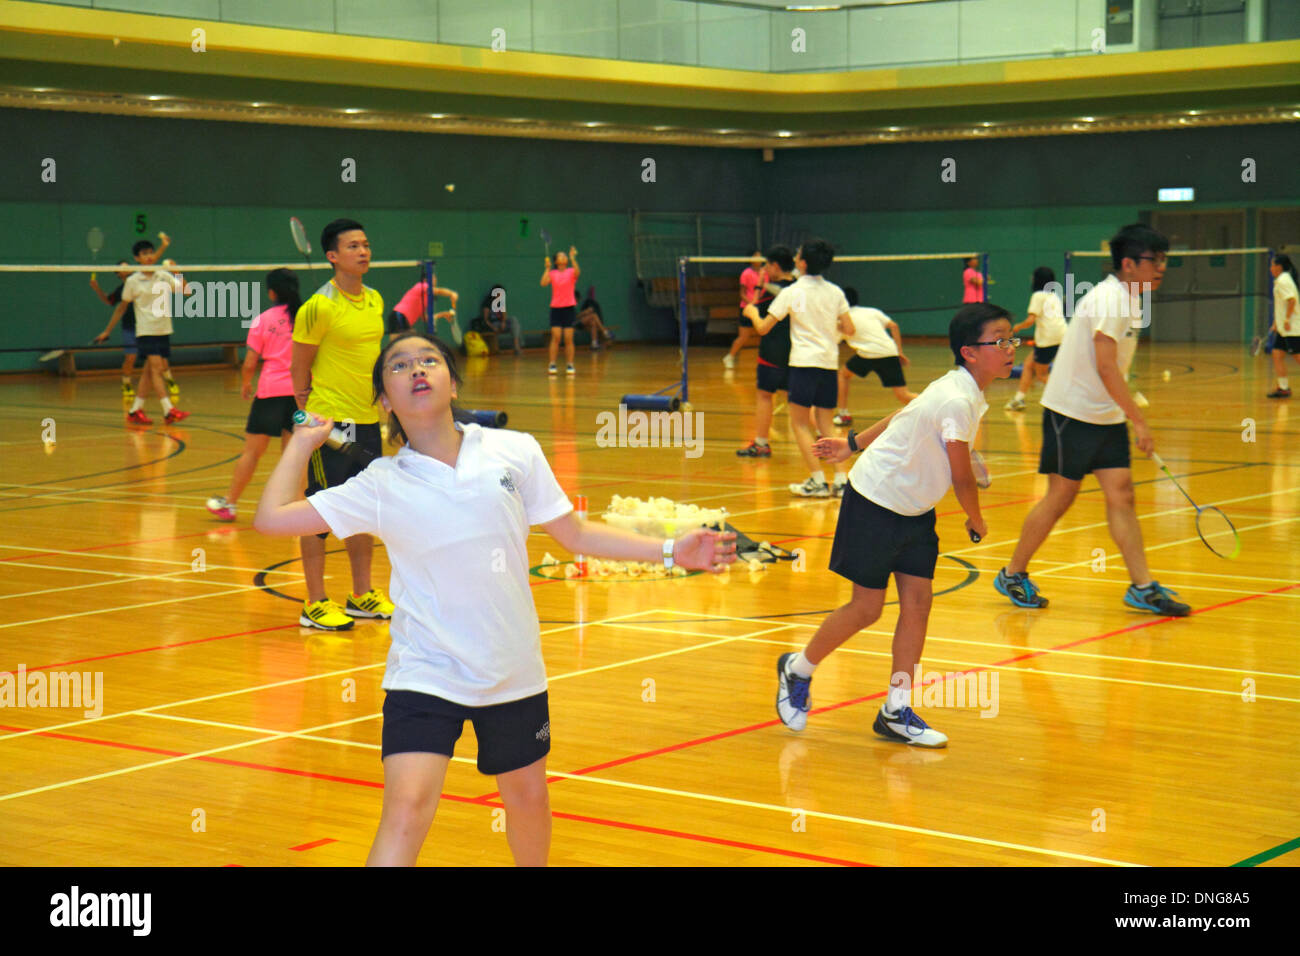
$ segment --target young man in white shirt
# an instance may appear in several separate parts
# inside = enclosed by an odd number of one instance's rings
[[[1147,324],[1141,313],[1142,291],[1158,289],[1166,268],[1167,238],[1146,226],[1134,223],[1121,229],[1109,243],[1114,272],[1080,300],[1056,357],[1054,370],[1043,393],[1043,443],[1038,471],[1048,477],[1047,495],[1027,514],[1012,560],[997,575],[993,586],[1019,607],[1040,608],[1049,604],[1028,576],[1028,562],[1075,499],[1085,475],[1093,472],[1104,494],[1110,533],[1123,555],[1132,583],[1123,599],[1128,606],[1162,615],[1187,616],[1191,609],[1150,577],[1136,509],[1126,420],[1132,423],[1138,450],[1149,455],[1155,444],[1144,416],[1128,390],[1127,377],[1141,329]]]
[[[844,291],[855,333],[846,338],[847,344],[856,352],[838,372],[838,412],[832,420],[835,426],[847,426],[853,422],[848,407],[848,398],[852,376],[867,378],[873,371],[879,376],[882,386],[890,389],[901,404],[906,404],[917,396],[906,387],[903,367],[911,363],[902,351],[901,337],[898,324],[879,309],[858,306],[859,298],[856,288],[845,286]]]
[[[821,435],[830,435],[837,393],[838,345],[840,337],[854,333],[848,303],[840,287],[821,277],[833,260],[834,248],[823,239],[810,239],[799,249],[795,262],[801,276],[793,285],[782,290],[768,307],[768,317],[778,321],[788,316],[790,320],[791,345],[787,394],[791,423],[803,460],[811,475],[802,483],[788,485],[791,493],[799,496],[823,498],[842,495],[847,479],[844,472],[836,470],[833,489],[826,482],[821,464],[813,452],[813,421]]]
[[[172,318],[172,296],[176,293],[184,294],[187,287],[182,275],[169,273],[165,268],[134,271],[125,281],[120,299],[106,329],[95,341],[103,341],[128,307],[134,307],[137,352],[143,363],[139,384],[126,420],[132,424],[148,425],[153,423],[143,410],[145,399],[152,390],[158,394],[168,425],[189,417],[190,413],[174,406],[170,398],[164,371],[170,355],[170,337],[173,331]],[[150,240],[140,240],[133,245],[132,252],[138,263],[148,266],[157,261],[158,253]]]
[[[817,452],[834,461],[846,460],[854,450],[865,448],[850,473],[837,524],[829,568],[852,582],[852,599],[825,619],[803,652],[782,654],[778,660],[777,716],[793,731],[803,730],[811,707],[810,686],[814,669],[836,648],[881,617],[889,576],[893,574],[901,604],[892,647],[892,673],[887,698],[875,720],[872,730],[886,740],[931,748],[945,747],[948,737],[932,728],[908,706],[912,683],[924,646],[939,544],[935,529],[935,506],[951,486],[967,517],[966,528],[974,541],[987,535],[971,460],[971,448],[987,405],[983,393],[992,380],[1010,377],[1018,340],[1012,338],[1009,312],[988,302],[963,305],[949,325],[949,341],[957,367],[929,385],[916,399],[857,436],[851,431],[848,439],[824,438],[815,443]]]
[[[1288,354],[1300,363],[1300,302],[1298,298],[1295,267],[1288,255],[1276,255],[1270,265],[1270,272],[1273,277],[1273,321],[1270,332],[1276,332],[1276,343],[1270,353],[1277,381],[1277,388],[1266,395],[1270,398],[1291,398],[1291,391],[1284,360]]]

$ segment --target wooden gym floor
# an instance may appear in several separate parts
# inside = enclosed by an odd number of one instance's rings
[[[1143,345],[1134,385],[1147,395],[1158,449],[1195,498],[1222,506],[1242,532],[1243,554],[1229,563],[1203,549],[1184,499],[1145,459],[1134,462],[1139,512],[1154,574],[1196,608],[1187,620],[1162,619],[1124,607],[1125,569],[1106,531],[1104,501],[1092,480],[1039,554],[1032,572],[1053,603],[1047,611],[1018,611],[990,585],[1044,481],[1035,475],[1041,406],[1004,413],[1012,383],[991,386],[983,443],[995,483],[983,496],[990,536],[972,546],[951,494],[938,506],[941,555],[924,666],[997,680],[996,715],[968,705],[923,711],[952,741],[945,751],[912,750],[875,739],[869,728],[887,679],[894,608],[818,669],[808,730],[795,736],[774,719],[774,658],[803,644],[826,613],[847,598],[848,584],[825,570],[838,502],[792,499],[784,485],[805,476],[781,413],[771,461],[739,460],[733,452],[752,437],[754,351],[724,374],[718,348],[693,351],[692,400],[704,417],[705,452],[596,447],[596,417],[629,391],[653,391],[674,379],[675,349],[619,346],[598,356],[580,351],[577,380],[547,381],[542,355],[498,356],[469,366],[463,404],[509,410],[511,425],[537,435],[566,491],[586,494],[596,515],[615,493],[723,506],[750,537],[804,550],[806,566],[668,580],[533,580],[551,686],[553,865],[1295,865],[1300,816],[1295,797],[1300,758],[1300,448],[1295,405],[1267,400],[1269,365],[1227,346]],[[265,538],[250,528],[257,495],[279,451],[267,452],[233,526],[214,521],[202,501],[225,491],[246,415],[234,370],[190,370],[175,370],[191,419],[179,427],[125,428],[116,375],[16,377],[0,381],[4,469],[0,492],[0,671],[102,673],[103,716],[78,708],[0,709],[0,863],[11,865],[354,865],[364,861],[380,812],[382,773],[378,750],[387,624],[366,621],[344,636],[301,630],[296,623],[301,588],[295,540]],[[473,730],[466,727],[421,863],[436,865],[509,864],[493,782],[475,771]],[[909,380],[917,390],[950,367],[946,348],[913,346]],[[855,384],[852,405],[859,425],[895,407],[876,382]],[[341,549],[328,558],[330,594],[341,601],[350,583]],[[545,535],[533,534],[530,555],[566,554]],[[387,560],[377,549],[377,582],[387,581]],[[58,442],[40,440],[52,418]]]

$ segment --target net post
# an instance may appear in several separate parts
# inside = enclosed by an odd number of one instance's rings
[[[687,272],[689,261],[689,256],[680,256],[678,262],[679,322],[679,339],[681,354],[681,384],[680,397],[682,402],[689,401],[688,384],[688,363],[687,359],[688,337],[687,288]]]
[[[1267,269],[1269,285],[1267,298],[1269,325],[1270,329],[1273,328],[1276,321],[1276,317],[1274,313],[1274,298],[1273,294],[1275,281],[1271,271],[1271,267],[1274,261],[1276,254],[1276,250],[1270,247],[1267,252]]]
[[[989,302],[988,285],[988,266],[989,254],[986,252],[981,254],[982,285],[981,287],[982,301],[986,303]]]
[[[422,280],[425,286],[425,334],[430,336],[434,334],[434,322],[433,318],[434,298],[433,267],[435,262],[429,258],[421,261]]]

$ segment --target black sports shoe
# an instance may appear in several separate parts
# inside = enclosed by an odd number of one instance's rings
[[[1131,607],[1143,610],[1148,610],[1161,615],[1179,617],[1189,616],[1191,607],[1175,600],[1170,596],[1178,593],[1162,586],[1155,580],[1145,588],[1140,589],[1135,585],[1130,585],[1124,596],[1125,603]]]
[[[1009,597],[1016,606],[1024,608],[1043,608],[1048,606],[1048,599],[1039,594],[1036,586],[1030,580],[1027,572],[1011,575],[1003,568],[998,573],[994,582],[995,589],[1000,593]]]

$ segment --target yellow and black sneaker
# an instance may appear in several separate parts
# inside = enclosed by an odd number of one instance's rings
[[[345,613],[355,618],[367,618],[390,619],[396,606],[390,601],[380,589],[374,588],[362,595],[350,595],[346,603]]]
[[[170,400],[174,402],[179,398],[180,391],[179,386],[171,376],[164,376],[164,383],[169,396]]]
[[[122,384],[122,394],[124,402],[132,402],[137,395],[129,379],[123,377]]]
[[[304,602],[299,622],[300,626],[309,627],[331,631],[347,630],[353,628],[354,622],[337,604],[326,598],[316,602]]]

